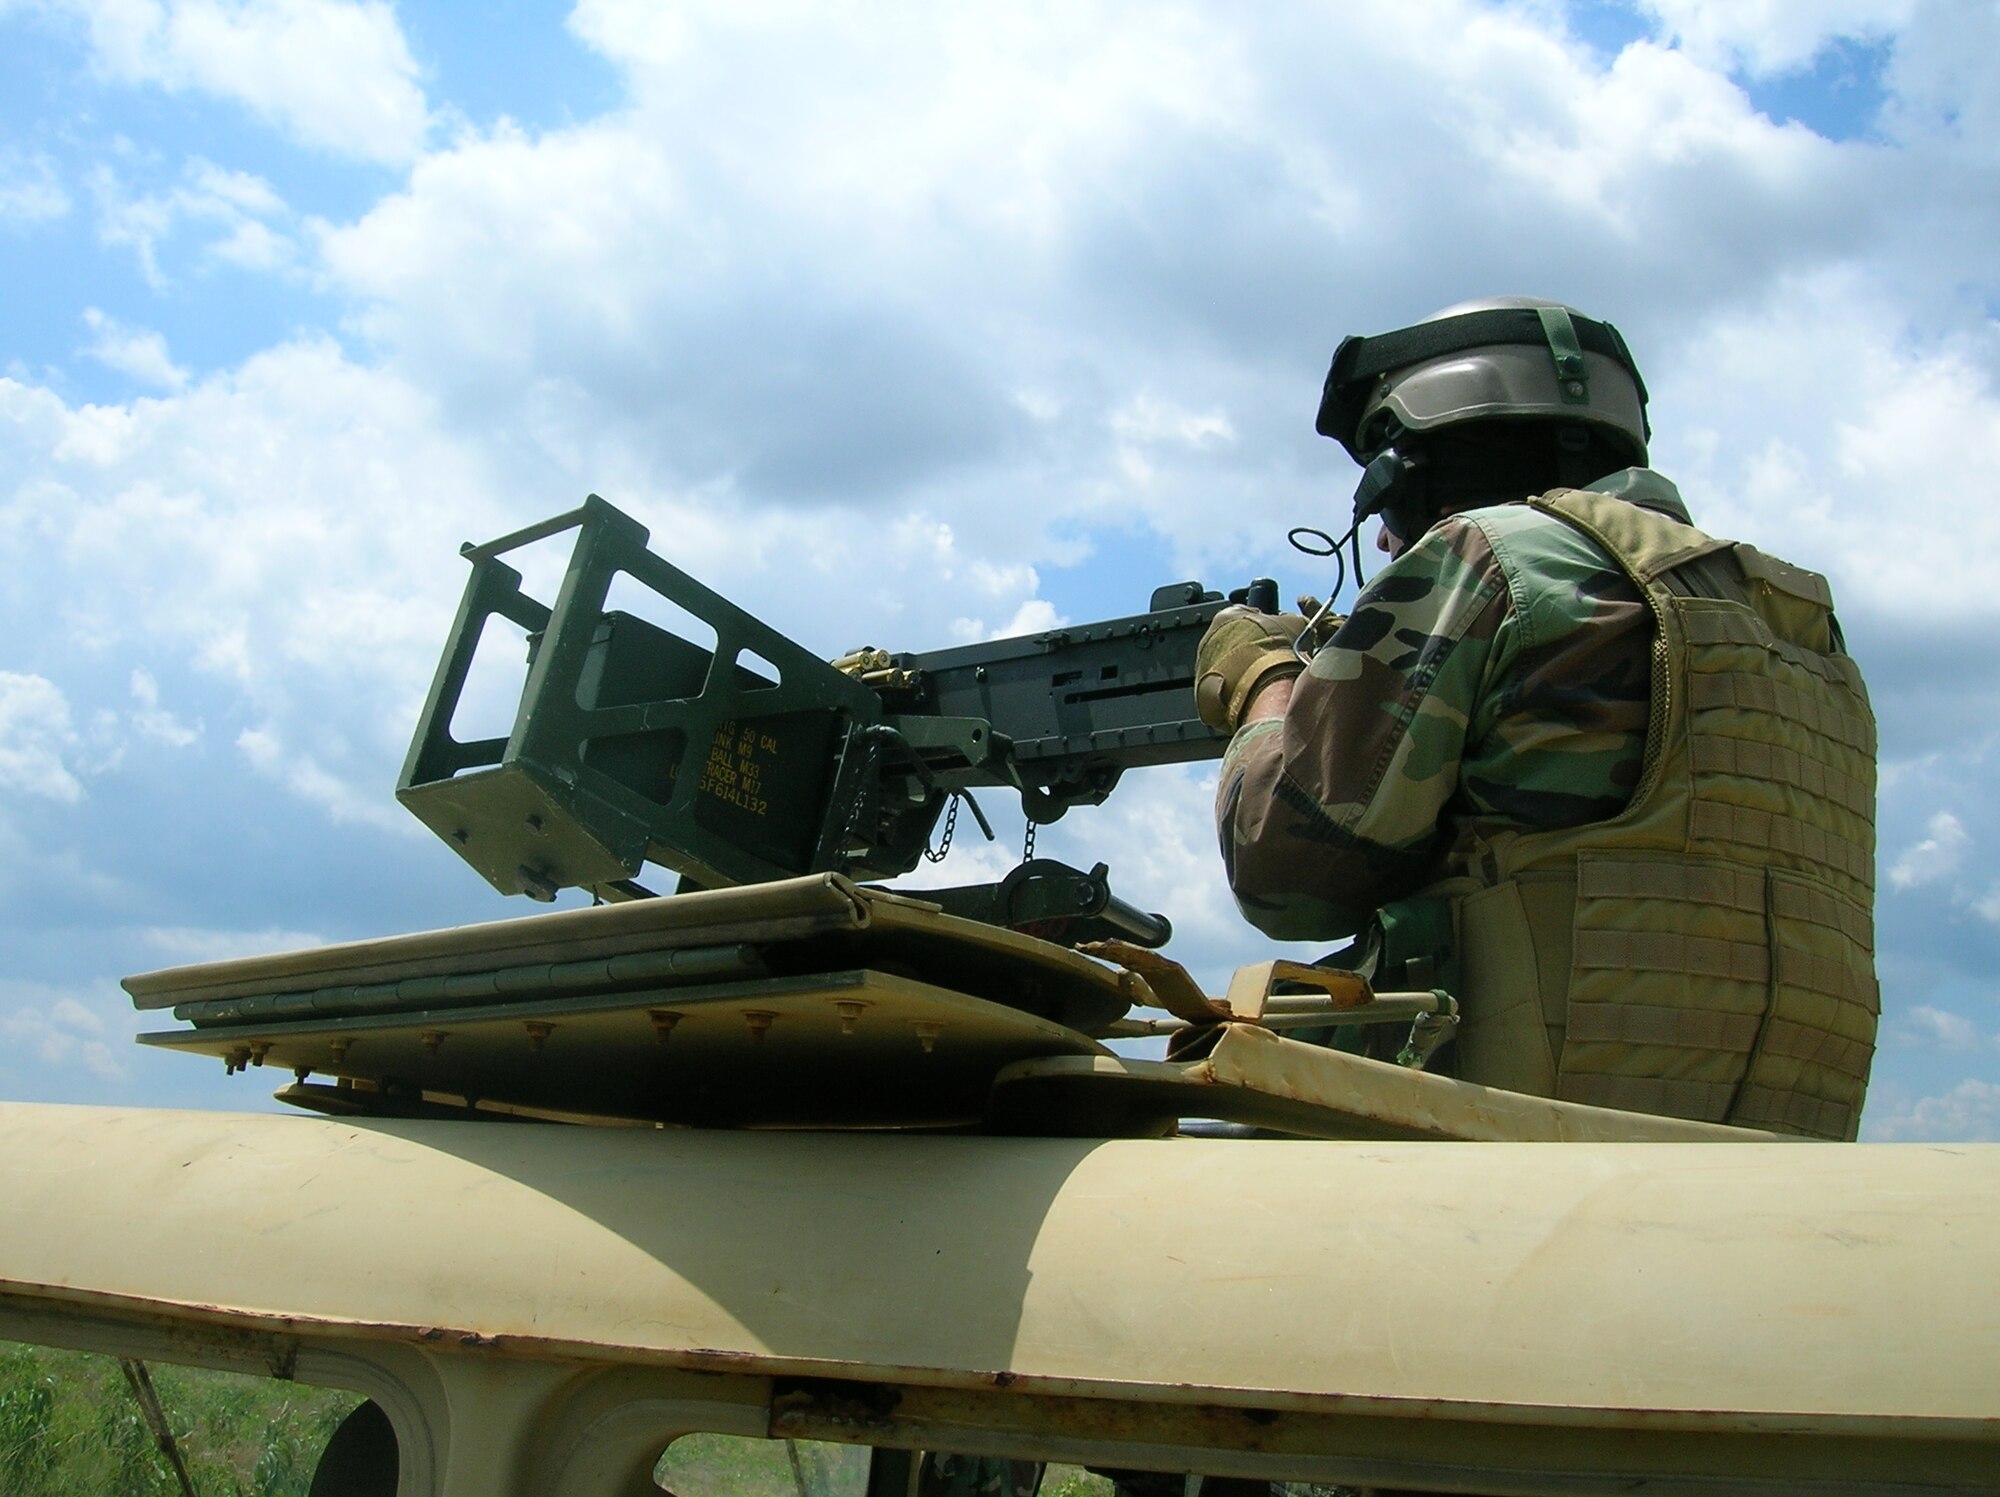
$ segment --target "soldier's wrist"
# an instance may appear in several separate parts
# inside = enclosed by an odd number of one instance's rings
[[[1260,698],[1282,686],[1284,699],[1289,700],[1292,680],[1303,671],[1303,666],[1292,652],[1272,650],[1251,664],[1238,678],[1229,700],[1229,724],[1232,732],[1252,719],[1252,710]],[[1277,715],[1268,710],[1257,715]]]
[[[1247,695],[1244,710],[1237,724],[1239,730],[1255,723],[1283,717],[1288,710],[1299,670],[1279,668],[1268,672],[1253,684]]]

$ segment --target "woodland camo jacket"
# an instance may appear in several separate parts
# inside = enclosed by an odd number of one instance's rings
[[[1649,709],[1650,613],[1632,582],[1587,535],[1558,519],[1516,503],[1462,512],[1439,523],[1373,579],[1342,626],[1299,678],[1284,718],[1250,723],[1235,735],[1220,773],[1217,824],[1231,886],[1247,919],[1273,938],[1327,940],[1355,935],[1376,909],[1473,860],[1483,834],[1574,826],[1607,819],[1625,808],[1640,777]],[[1686,512],[1671,482],[1645,469],[1631,469],[1590,486],[1686,521]]]

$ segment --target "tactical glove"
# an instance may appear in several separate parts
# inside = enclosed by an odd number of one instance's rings
[[[1255,693],[1266,684],[1298,674],[1304,669],[1292,646],[1307,624],[1302,616],[1294,614],[1267,614],[1238,604],[1219,611],[1199,643],[1195,666],[1197,715],[1204,724],[1219,732],[1234,733]]]

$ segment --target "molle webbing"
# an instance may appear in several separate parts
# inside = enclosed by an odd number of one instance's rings
[[[1794,1090],[1757,1085],[1744,1085],[1727,1119],[1738,1125],[1836,1140],[1853,1141],[1860,1100],[1849,1102],[1817,1097]]]
[[[1867,781],[1828,767],[1819,760],[1779,746],[1722,738],[1700,738],[1691,745],[1690,758],[1695,773],[1765,781],[1831,802],[1861,818],[1872,817],[1873,795]]]
[[[1720,1121],[1728,1112],[1738,1089],[1732,1082],[1714,1082],[1689,1079],[1601,1074],[1564,1077],[1559,1084],[1559,1099],[1590,1105],[1707,1121]]]
[[[1821,828],[1787,817],[1752,808],[1701,801],[1691,808],[1689,825],[1693,838],[1699,842],[1731,845],[1753,855],[1777,853],[1789,861],[1835,871],[1858,883],[1870,879],[1874,857],[1870,848],[1859,846]]]
[[[1853,661],[1817,647],[1832,640],[1829,590],[1818,576],[1604,495],[1560,491],[1531,503],[1594,536],[1643,591],[1659,630],[1646,775],[1627,810],[1608,823],[1517,838],[1500,858],[1502,878],[1574,873],[1575,897],[1566,932],[1539,928],[1557,912],[1545,902],[1517,937],[1538,947],[1564,944],[1572,955],[1567,995],[1543,993],[1547,1021],[1559,1039],[1555,1092],[1568,1100],[1836,1138],[1854,1137],[1873,1048],[1879,998],[1873,967],[1874,722]],[[1496,953],[1464,952],[1469,969],[1502,970]]]
[[[1663,931],[1595,931],[1578,929],[1573,946],[1573,961],[1579,969],[1644,970],[1686,974],[1762,985],[1769,980],[1771,965],[1768,950],[1760,943]]]
[[[1775,715],[1814,734],[1828,736],[1849,747],[1872,753],[1874,745],[1872,723],[1843,707],[1828,703],[1785,683],[1762,676],[1739,673],[1720,673],[1695,676],[1689,683],[1692,699],[1689,704],[1694,710],[1731,709]]]

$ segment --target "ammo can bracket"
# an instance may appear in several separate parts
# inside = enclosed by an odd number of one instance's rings
[[[706,887],[761,882],[835,866],[847,808],[855,803],[853,731],[883,717],[877,695],[648,550],[648,530],[594,494],[577,509],[462,553],[473,569],[397,787],[397,798],[501,891],[547,899],[569,885],[615,895],[649,858]],[[460,741],[450,730],[487,623],[495,614],[529,631],[529,665],[518,709],[507,737]],[[606,611],[607,594],[621,573],[709,626],[716,639],[711,650],[626,613]],[[575,545],[553,606],[529,598],[505,554],[574,529]]]

